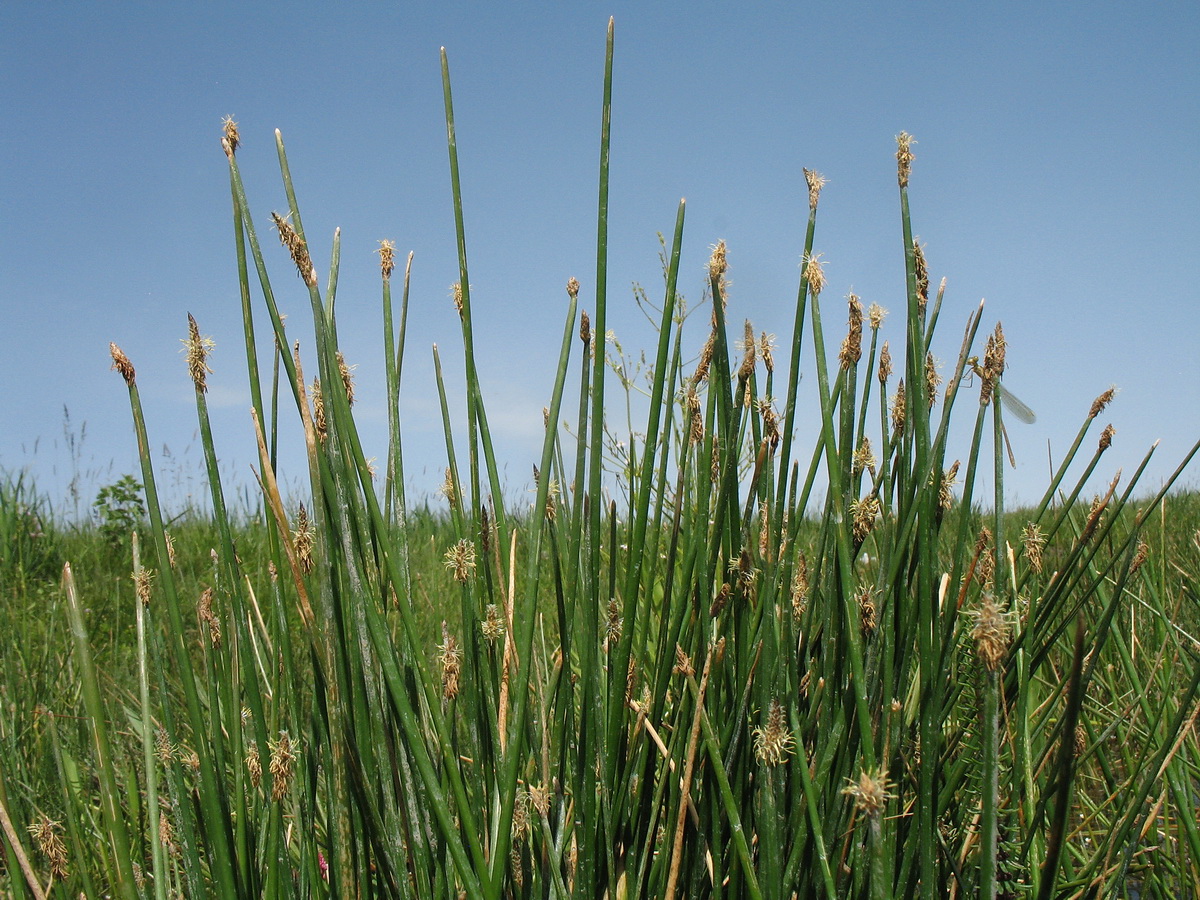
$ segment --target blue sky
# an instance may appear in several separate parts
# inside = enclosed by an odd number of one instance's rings
[[[373,452],[384,455],[377,240],[415,253],[403,413],[410,488],[431,493],[444,463],[429,347],[438,342],[453,396],[463,396],[457,321],[448,294],[457,274],[438,54],[446,46],[454,88],[473,297],[488,411],[514,491],[528,482],[565,310],[565,280],[579,277],[582,306],[594,309],[596,176],[605,22],[616,16],[609,291],[610,324],[627,349],[652,348],[653,335],[631,299],[633,281],[661,294],[656,232],[670,232],[680,197],[689,200],[680,291],[698,301],[710,243],[729,242],[732,321],[790,335],[807,207],[802,165],[826,175],[814,248],[827,261],[824,309],[839,340],[847,291],[894,311],[884,335],[900,343],[903,278],[893,137],[903,129],[917,137],[911,212],[934,278],[949,280],[936,352],[948,373],[967,314],[986,297],[985,329],[1001,319],[1010,344],[1006,385],[1039,412],[1036,425],[1010,427],[1019,466],[1005,477],[1016,500],[1035,501],[1097,394],[1115,383],[1121,392],[1104,417],[1118,432],[1091,489],[1098,492],[1118,467],[1130,474],[1154,440],[1162,441],[1142,483],[1155,487],[1200,436],[1200,297],[1194,271],[1200,236],[1200,8],[1196,4],[678,3],[205,4],[7,2],[0,11],[0,96],[6,116],[0,184],[0,469],[26,468],[59,501],[76,466],[85,474],[84,507],[100,484],[137,469],[126,391],[107,354],[115,340],[136,364],[161,480],[176,497],[203,492],[191,386],[179,350],[189,310],[217,343],[210,382],[219,451],[230,477],[249,484],[253,457],[225,161],[218,142],[222,116],[234,115],[245,140],[238,156],[282,307],[302,321],[308,297],[269,230],[269,211],[284,208],[272,132],[282,129],[317,267],[324,270],[334,227],[342,227],[339,336],[358,372],[361,426]],[[803,404],[816,408],[811,347],[805,346]],[[87,423],[77,463],[64,436],[64,406],[75,434]]]

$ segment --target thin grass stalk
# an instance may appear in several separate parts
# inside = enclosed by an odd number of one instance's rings
[[[67,602],[67,609],[74,645],[75,664],[79,668],[84,704],[91,721],[89,730],[96,761],[96,774],[100,782],[100,798],[106,838],[113,855],[112,880],[110,887],[120,896],[131,900],[137,896],[133,875],[129,836],[121,806],[121,793],[116,782],[113,749],[108,735],[107,712],[99,691],[99,681],[92,657],[88,636],[71,566],[68,562],[63,569],[63,586]]]
[[[152,731],[153,714],[150,703],[149,672],[147,653],[146,620],[146,606],[139,597],[136,601],[136,617],[138,656],[138,671],[143,755],[146,783],[147,832],[154,837],[151,842],[152,870],[155,900],[166,900],[166,866],[161,842],[156,839],[159,832],[158,770],[154,750],[154,739]],[[138,534],[134,532],[131,537],[134,573],[138,572],[141,568]]]
[[[581,629],[581,668],[584,675],[580,761],[583,778],[576,795],[582,806],[579,818],[586,830],[580,834],[575,889],[576,898],[589,897],[596,892],[599,881],[598,854],[612,844],[598,827],[595,762],[605,759],[603,701],[596,676],[596,642],[603,602],[600,593],[601,577],[601,486],[603,454],[606,368],[604,349],[607,315],[607,276],[609,177],[614,21],[610,18],[607,29],[601,122],[597,225],[595,320],[592,328],[595,339],[589,402],[591,411],[587,477],[587,552],[582,597],[584,613],[577,626]],[[582,482],[584,471],[577,472],[577,484]]]

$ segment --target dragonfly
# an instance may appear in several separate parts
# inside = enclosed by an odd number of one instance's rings
[[[1036,415],[1032,409],[1001,384],[999,380],[993,380],[993,393],[1000,401],[1004,410],[1011,413],[1020,421],[1025,424],[1034,424],[1036,420]],[[1016,467],[1015,458],[1005,427],[1002,423],[1001,427],[1010,464],[1014,468]],[[971,357],[966,361],[975,374],[983,379],[984,373],[980,366],[978,357]]]

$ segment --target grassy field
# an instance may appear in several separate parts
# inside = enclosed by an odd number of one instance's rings
[[[390,244],[381,245],[381,317],[390,413],[390,453],[375,474],[360,447],[349,371],[338,350],[334,271],[322,280],[311,261],[281,138],[276,145],[291,210],[273,220],[284,250],[262,248],[238,173],[236,124],[224,128],[253,406],[302,422],[308,465],[304,505],[285,502],[276,483],[274,415],[256,417],[261,493],[254,510],[228,513],[206,409],[209,345],[189,316],[188,356],[212,512],[164,521],[133,362],[113,344],[114,370],[127,386],[142,470],[105,487],[91,525],[57,522],[34,484],[13,473],[0,486],[0,620],[9,643],[0,661],[0,791],[5,839],[2,875],[12,896],[165,897],[1029,897],[1193,896],[1200,879],[1198,684],[1200,494],[1141,490],[1136,472],[1097,497],[1082,495],[1112,437],[1096,423],[1111,395],[1098,397],[1038,506],[1004,509],[1004,332],[970,315],[945,384],[930,363],[943,297],[930,283],[908,214],[911,138],[897,138],[898,222],[909,292],[895,348],[882,338],[883,312],[850,299],[828,318],[820,260],[812,255],[822,178],[810,171],[808,227],[793,333],[777,348],[725,306],[725,246],[714,247],[702,314],[685,317],[676,300],[685,206],[665,247],[658,344],[647,355],[645,416],[615,459],[605,410],[621,408],[604,350],[611,30],[602,127],[596,306],[585,314],[572,278],[533,502],[506,500],[477,372],[448,66],[442,65],[461,272],[455,295],[465,352],[467,421],[453,429],[439,367],[436,382],[446,424],[446,482],[436,503],[406,497],[399,401],[408,292]],[[263,263],[265,252],[289,253],[310,299],[317,343],[303,356],[293,349]],[[815,446],[794,443],[801,355],[823,412]],[[275,359],[258,360],[253,335],[264,327],[275,333]],[[972,422],[969,445],[950,450],[950,420]]]

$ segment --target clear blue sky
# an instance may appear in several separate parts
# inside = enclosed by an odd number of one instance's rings
[[[679,198],[689,199],[681,291],[698,300],[710,243],[729,242],[732,321],[790,335],[807,204],[802,165],[826,175],[815,248],[827,260],[825,308],[839,340],[847,291],[893,310],[885,335],[901,343],[902,267],[893,137],[903,129],[917,137],[911,211],[935,280],[949,279],[937,353],[949,370],[967,314],[986,297],[985,329],[1000,318],[1010,341],[1008,386],[1040,414],[1035,426],[1010,426],[1020,466],[1006,478],[1018,500],[1035,500],[1096,395],[1113,383],[1121,390],[1105,417],[1118,431],[1093,491],[1121,467],[1129,474],[1155,439],[1162,442],[1143,484],[1154,487],[1200,435],[1200,298],[1195,271],[1200,235],[1200,6],[1190,3],[773,3],[108,4],[7,2],[0,11],[0,89],[5,117],[0,185],[0,469],[29,467],[43,489],[60,495],[73,467],[62,429],[65,406],[76,433],[86,421],[84,505],[100,483],[137,468],[125,386],[109,368],[108,341],[117,341],[135,362],[162,481],[176,493],[203,492],[191,388],[179,350],[189,310],[217,343],[210,382],[219,451],[230,476],[250,484],[251,444],[221,117],[234,115],[245,139],[239,158],[282,306],[300,322],[309,300],[268,226],[269,211],[286,207],[273,151],[273,129],[283,131],[316,264],[324,271],[333,228],[343,229],[339,328],[348,360],[358,364],[361,424],[374,453],[384,456],[377,241],[386,237],[415,256],[404,411],[409,483],[419,493],[436,489],[443,457],[429,346],[442,348],[452,395],[462,396],[458,331],[447,287],[458,279],[437,50],[447,47],[455,95],[473,295],[489,413],[514,491],[528,481],[561,328],[567,277],[580,278],[582,305],[593,309],[596,172],[605,23],[616,16],[611,212],[610,323],[626,348],[651,348],[653,336],[632,302],[631,282],[661,293],[655,232],[670,232]],[[805,404],[816,404],[810,347],[805,347]]]

